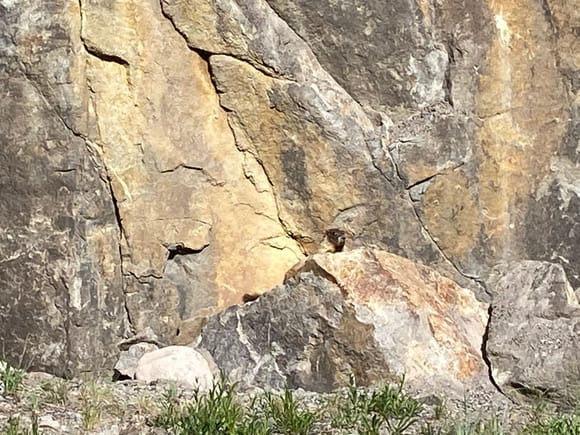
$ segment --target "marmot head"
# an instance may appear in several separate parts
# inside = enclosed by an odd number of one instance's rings
[[[325,234],[327,239],[333,247],[335,252],[341,252],[345,246],[346,238],[346,234],[343,230],[336,228],[333,228],[326,230]]]

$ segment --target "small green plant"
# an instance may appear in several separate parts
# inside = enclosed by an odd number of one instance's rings
[[[390,434],[397,435],[402,434],[412,425],[416,422],[422,406],[418,401],[406,395],[403,391],[404,376],[395,387],[387,385],[382,389],[372,393],[369,405],[369,410],[382,417],[384,423],[387,427]]]
[[[177,434],[232,434],[265,435],[270,433],[267,423],[255,414],[251,415],[237,402],[235,394],[235,385],[231,384],[222,376],[221,380],[217,383],[206,393],[195,390],[191,401],[180,404],[173,389],[167,391],[164,398],[161,413],[152,421],[155,426],[166,428]]]
[[[0,361],[0,386],[2,387],[0,390],[7,394],[14,394],[18,390],[21,385],[24,378],[25,373],[23,370],[13,367],[9,363]]]
[[[33,411],[32,415],[32,419],[31,423],[30,428],[25,427],[25,426],[21,421],[19,416],[12,416],[8,421],[8,425],[1,434],[6,435],[39,435],[39,431],[38,418],[37,414]]]
[[[406,395],[403,391],[404,378],[395,386],[388,385],[371,393],[365,393],[358,390],[352,376],[346,400],[338,404],[337,411],[332,419],[332,425],[337,428],[353,430],[357,430],[361,433],[371,435],[380,432],[384,426],[389,433],[395,435],[402,434],[412,425],[416,422],[422,406],[418,401]]]
[[[272,420],[276,431],[284,434],[305,435],[309,433],[314,423],[315,415],[307,410],[301,408],[299,404],[295,399],[291,391],[287,387],[281,396],[277,396],[270,394],[266,394],[265,403],[266,415]]]
[[[524,434],[529,435],[580,435],[580,416],[576,415],[557,415],[529,424],[524,430]]]
[[[226,433],[235,433],[236,426],[242,415],[242,408],[236,401],[232,384],[221,383],[212,387],[207,394],[202,394],[198,389],[194,393],[193,402],[186,406],[184,415],[182,419],[183,433],[213,433],[217,434]]]
[[[31,435],[39,435],[39,422],[38,415],[35,409],[32,411],[32,415],[31,430],[30,428]]]
[[[354,429],[359,422],[366,424],[364,422],[368,417],[369,400],[366,394],[360,392],[358,391],[354,377],[351,375],[348,389],[346,399],[340,400],[336,403],[336,408],[331,418],[331,425],[336,428],[347,429]]]
[[[141,417],[152,415],[158,411],[158,407],[151,397],[144,395],[138,395],[136,401],[135,406],[137,414]]]
[[[8,424],[3,433],[5,435],[21,435],[23,431],[23,429],[21,426],[20,418],[17,416],[11,416],[8,421]]]
[[[441,435],[444,433],[441,427],[434,427],[431,423],[427,422],[429,423],[424,424],[418,432],[422,435]]]
[[[21,435],[23,431],[23,428],[21,427],[20,418],[17,416],[11,416],[9,420],[8,419],[8,424],[4,430],[3,434],[6,435]]]
[[[239,434],[256,435],[268,435],[272,434],[272,429],[267,416],[265,416],[261,407],[261,398],[254,396],[240,425],[238,432]]]
[[[443,400],[438,400],[438,401],[434,408],[434,414],[433,416],[435,420],[442,420],[446,419],[449,415],[449,410],[448,410],[446,402]]]
[[[162,411],[153,419],[153,423],[155,426],[169,428],[175,427],[179,424],[181,417],[181,410],[176,399],[176,392],[175,388],[172,384],[166,391],[163,396],[162,407]]]
[[[468,422],[465,421],[454,425],[446,429],[444,433],[451,435],[503,435],[504,433],[499,422],[496,418],[490,418],[492,419],[478,421]]]
[[[42,393],[42,399],[46,402],[51,404],[60,405],[64,405],[67,403],[68,397],[69,386],[66,380],[62,379],[57,379],[53,381],[45,381],[40,384],[40,389]]]
[[[383,424],[382,418],[376,414],[372,414],[367,418],[363,418],[361,421],[359,432],[362,435],[379,435]]]
[[[104,386],[93,381],[85,384],[81,387],[80,396],[82,405],[81,414],[83,421],[84,428],[86,431],[90,431],[94,429],[100,421],[102,416],[103,411],[107,404],[110,397],[110,391]]]

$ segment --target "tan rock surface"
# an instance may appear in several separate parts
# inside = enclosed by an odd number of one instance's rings
[[[493,25],[488,47],[483,59],[472,67],[478,80],[473,108],[475,114],[473,136],[474,146],[464,149],[466,167],[437,177],[426,189],[420,209],[421,219],[442,250],[465,274],[485,278],[488,266],[502,259],[536,257],[553,260],[559,251],[566,268],[576,276],[577,265],[571,266],[574,257],[567,248],[548,246],[541,233],[550,231],[552,237],[567,239],[571,224],[564,222],[561,235],[556,235],[558,229],[546,229],[547,221],[561,220],[556,211],[542,213],[544,217],[538,218],[538,209],[552,209],[559,199],[551,197],[552,182],[560,185],[560,198],[577,195],[578,185],[557,181],[571,172],[557,163],[564,152],[566,130],[570,128],[569,112],[572,108],[567,90],[566,75],[577,69],[577,41],[566,28],[566,23],[579,20],[570,3],[554,2],[545,5],[533,0],[488,3],[488,12]],[[574,206],[564,203],[562,210],[569,209],[562,214],[574,214]],[[455,100],[470,101],[465,94]]]
[[[482,374],[485,367],[481,354],[482,342],[488,317],[486,304],[477,301],[472,292],[460,287],[454,282],[442,276],[432,269],[393,254],[375,250],[360,249],[349,252],[311,256],[305,261],[304,270],[321,270],[340,287],[346,301],[354,305],[359,320],[374,325],[374,337],[383,350],[391,368],[412,382],[418,377],[422,379],[440,375],[449,376],[455,380],[464,381]]]
[[[381,132],[390,121],[387,116],[364,108],[344,90],[320,64],[308,45],[264,1],[256,0],[240,3],[229,0],[221,0],[215,3],[165,0],[162,8],[193,48],[210,52],[209,60],[221,106],[226,110],[238,147],[254,156],[263,167],[277,200],[280,220],[288,233],[297,240],[306,253],[318,252],[326,229],[337,226],[346,228],[350,234],[349,243],[354,246],[367,245],[386,247],[397,253],[439,264],[451,274],[456,273],[436,250],[434,245],[423,232],[410,203],[389,179],[393,171],[392,162],[377,168],[373,153],[380,153]]]
[[[580,171],[580,72],[579,41],[580,13],[572,1],[379,0],[312,3],[308,0],[80,0],[0,2],[0,165],[0,344],[14,363],[24,352],[36,367],[64,374],[113,366],[119,339],[151,326],[166,344],[195,337],[202,318],[241,300],[243,294],[261,293],[281,282],[285,272],[305,255],[319,252],[327,228],[346,230],[346,251],[359,247],[377,248],[430,266],[487,299],[492,296],[484,290],[490,269],[500,260],[532,259],[560,263],[577,292],[580,284]]]
[[[555,46],[550,23],[541,4],[534,1],[520,1],[501,5],[492,2],[491,7],[495,22],[495,35],[487,57],[487,68],[481,73],[480,90],[478,98],[478,115],[483,121],[478,133],[479,141],[478,153],[481,163],[478,176],[481,213],[484,233],[487,237],[486,244],[493,257],[503,257],[516,247],[509,243],[510,238],[521,236],[520,217],[527,211],[518,205],[523,199],[538,193],[540,185],[550,172],[550,162],[563,138],[567,121],[566,92],[557,64],[558,53]]]
[[[462,288],[432,269],[383,251],[367,249],[357,249],[352,251],[332,254],[316,254],[297,265],[294,277],[289,277],[285,283],[252,302],[227,309],[223,313],[210,317],[203,331],[199,347],[207,350],[220,368],[244,385],[280,388],[287,384],[309,390],[324,391],[348,385],[350,374],[354,375],[359,385],[372,385],[404,376],[410,386],[428,386],[432,392],[445,391],[446,395],[461,395],[467,386],[486,382],[487,370],[482,354],[483,338],[488,318],[487,304],[477,301],[472,292]]]
[[[204,59],[187,48],[182,38],[162,15],[158,2],[148,0],[137,5],[130,2],[119,3],[112,9],[97,2],[83,3],[83,38],[88,49],[87,75],[96,133],[88,138],[98,148],[111,180],[124,235],[123,270],[138,280],[129,287],[129,310],[136,329],[141,329],[152,322],[166,334],[174,333],[181,318],[193,317],[196,310],[208,306],[218,308],[234,303],[246,292],[266,290],[280,281],[285,270],[302,255],[295,242],[286,236],[278,221],[276,206],[268,183],[261,169],[252,158],[237,149],[224,113],[220,107]],[[168,245],[177,244],[194,253],[208,249],[207,269],[189,272],[205,276],[204,284],[212,286],[195,296],[195,288],[176,289],[183,284],[172,282],[164,273],[168,263]],[[153,290],[153,298],[142,295],[139,280],[148,282]],[[105,29],[114,21],[122,31],[112,34]],[[189,297],[207,299],[193,305],[183,301]],[[177,306],[185,307],[177,314]]]

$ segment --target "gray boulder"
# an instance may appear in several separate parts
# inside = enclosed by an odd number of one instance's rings
[[[512,398],[520,399],[527,396],[540,396],[563,404],[577,396],[580,389],[580,306],[561,266],[546,262],[524,261],[495,267],[489,286],[493,296],[489,329],[486,350],[491,366],[491,374],[498,387]]]
[[[128,350],[121,352],[118,360],[114,368],[116,377],[120,379],[127,378],[133,379],[141,357],[147,353],[157,350],[158,348],[155,344],[149,343],[136,343],[128,348]]]
[[[472,293],[427,267],[387,252],[367,249],[331,254],[316,254],[292,269],[285,284],[249,303],[233,307],[209,319],[202,333],[200,347],[207,349],[221,369],[243,385],[278,389],[286,386],[315,391],[328,391],[347,385],[352,373],[359,385],[369,385],[397,379],[403,375],[411,386],[428,384],[442,393],[463,391],[464,386],[485,375],[486,369],[481,353],[482,338],[487,320],[487,305],[477,301]]]

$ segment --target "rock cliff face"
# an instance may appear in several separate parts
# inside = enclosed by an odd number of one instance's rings
[[[491,307],[491,317],[488,328],[487,353],[490,362],[491,376],[503,393],[517,400],[522,396],[542,397],[565,404],[578,402],[577,387],[580,383],[580,363],[577,357],[580,352],[580,305],[561,267],[550,263],[530,261],[497,265],[490,278],[490,287],[494,293],[494,301]]]
[[[325,228],[340,227],[349,233],[346,249],[363,246],[379,248],[428,265],[474,290],[480,299],[489,299],[485,287],[490,269],[500,261],[527,259],[560,262],[574,288],[580,286],[580,143],[580,90],[579,10],[564,0],[465,1],[449,0],[308,2],[304,0],[55,0],[50,2],[0,0],[0,268],[0,343],[9,358],[64,374],[110,367],[118,339],[150,327],[168,343],[198,317],[239,302],[244,293],[265,291],[280,283],[288,269],[306,255],[319,251]]]
[[[476,300],[472,293],[429,268],[392,254],[377,250],[357,249],[350,252],[314,255],[308,258],[285,283],[253,302],[232,307],[210,318],[201,335],[199,346],[210,354],[221,371],[244,386],[281,389],[288,385],[314,391],[329,391],[348,385],[351,374],[360,385],[372,385],[386,380],[393,381],[403,376],[408,386],[461,397],[467,387],[481,380],[486,368],[482,355],[482,343],[487,321],[487,305]]]

